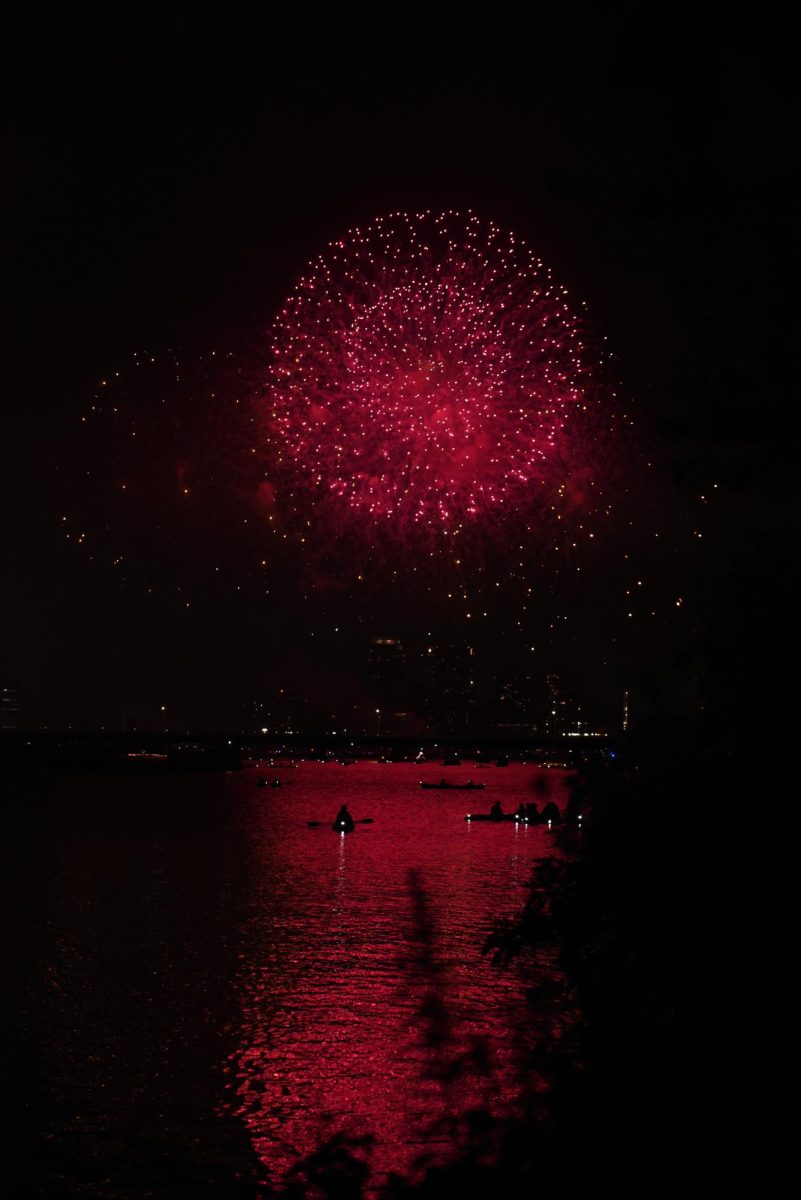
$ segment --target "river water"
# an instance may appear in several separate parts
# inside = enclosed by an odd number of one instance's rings
[[[11,1007],[16,1039],[11,1090],[21,1108],[20,1137],[30,1152],[31,1195],[104,1197],[256,1195],[279,1188],[321,1146],[368,1163],[374,1191],[394,1172],[412,1179],[430,1163],[447,1162],[476,1130],[518,1115],[548,1088],[538,1069],[542,1053],[570,1036],[576,1004],[550,948],[501,968],[482,950],[496,922],[519,914],[536,864],[559,851],[548,828],[465,822],[467,811],[486,811],[496,799],[510,812],[524,799],[567,801],[566,772],[513,763],[506,767],[300,762],[295,769],[262,768],[283,786],[257,788],[257,772],[27,772],[12,778],[12,894],[19,939]],[[484,791],[424,791],[418,783],[442,779],[484,782]],[[373,818],[345,837],[329,826],[344,801],[356,820]],[[534,977],[547,981],[551,1001],[539,1010],[527,994]]]

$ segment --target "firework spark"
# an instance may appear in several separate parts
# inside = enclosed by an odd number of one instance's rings
[[[347,514],[403,536],[414,530],[452,531],[493,521],[506,509],[518,517],[552,506],[569,473],[565,457],[575,416],[584,406],[587,379],[579,320],[545,266],[520,239],[475,216],[452,213],[395,214],[349,233],[312,264],[286,302],[273,327],[272,356],[264,394],[268,415],[268,437],[291,490],[308,493]]]
[[[148,592],[209,595],[209,591],[243,586],[248,573],[256,576],[262,552],[259,512],[250,497],[257,494],[258,476],[251,478],[250,429],[245,402],[240,403],[237,360],[231,352],[183,353],[170,351],[132,353],[99,380],[88,404],[78,416],[68,454],[60,456],[54,481],[64,498],[59,501],[59,523],[64,535],[89,562],[112,565],[121,581],[137,582]]]

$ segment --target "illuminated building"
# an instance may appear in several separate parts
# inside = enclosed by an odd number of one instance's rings
[[[478,660],[473,647],[462,643],[438,644],[428,641],[423,650],[423,690],[425,707],[432,730],[437,732],[457,734],[466,732],[475,726],[478,681],[477,676]]]
[[[532,714],[533,706],[534,682],[530,674],[508,676],[495,687],[494,722],[498,729],[521,732],[532,732],[535,727]]]
[[[580,719],[580,710],[575,698],[572,683],[566,676],[552,673],[546,676],[546,692],[547,700],[546,731],[551,734],[561,735],[579,732],[584,724]]]
[[[18,682],[6,681],[0,687],[0,730],[10,731],[19,729],[21,699],[21,691]]]
[[[406,654],[402,643],[399,639],[385,636],[372,636],[368,652],[368,673],[371,690],[375,702],[381,709],[389,712],[405,707],[406,693]]]

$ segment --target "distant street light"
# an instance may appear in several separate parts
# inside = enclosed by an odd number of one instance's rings
[[[377,732],[376,736],[380,738],[381,730],[380,726],[381,724],[381,710],[378,708],[376,708],[377,726]]]

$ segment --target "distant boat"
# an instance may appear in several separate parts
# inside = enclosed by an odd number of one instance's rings
[[[421,788],[432,790],[479,790],[484,789],[486,785],[483,783],[476,783],[472,781],[468,781],[465,783],[452,783],[442,780],[437,783],[426,782],[420,781]]]

